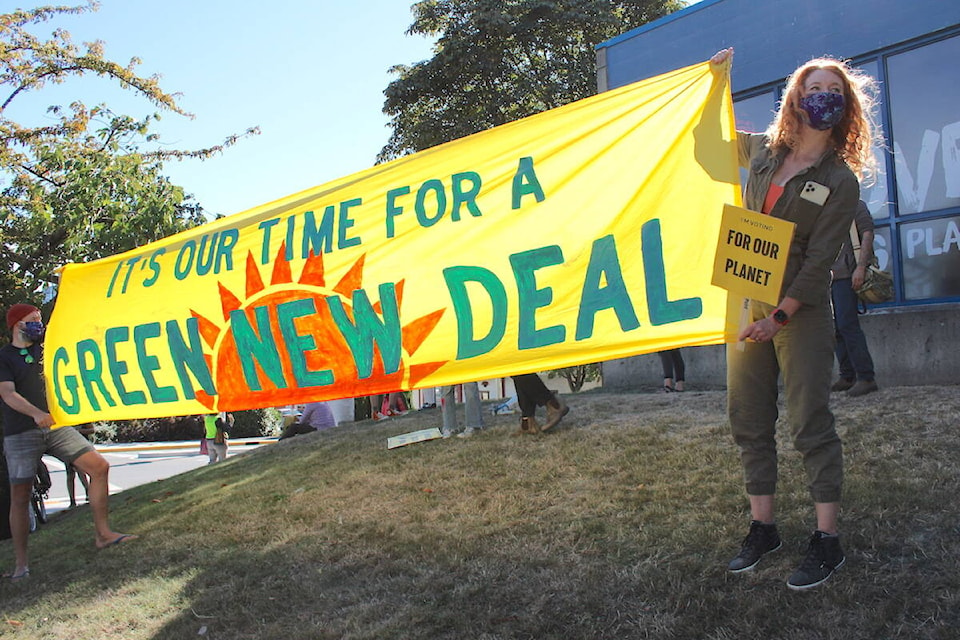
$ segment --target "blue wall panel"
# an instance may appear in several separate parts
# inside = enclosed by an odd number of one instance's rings
[[[732,46],[736,49],[732,79],[735,93],[782,79],[802,63],[818,55],[853,58],[955,25],[960,24],[960,0],[765,0],[705,0],[682,11],[598,45],[606,54],[607,87],[612,88],[706,60],[719,49]]]

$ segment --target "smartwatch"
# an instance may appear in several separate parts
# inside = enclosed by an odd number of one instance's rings
[[[786,312],[781,309],[777,308],[771,316],[774,322],[781,326],[786,326],[789,321],[789,317]]]

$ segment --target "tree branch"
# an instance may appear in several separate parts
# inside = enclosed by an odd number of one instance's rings
[[[38,178],[40,180],[48,183],[53,186],[58,188],[62,187],[64,183],[60,183],[45,175],[41,173],[29,166],[24,164],[19,164],[18,167],[31,174]]]

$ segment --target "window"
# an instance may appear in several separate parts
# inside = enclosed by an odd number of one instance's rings
[[[736,101],[734,105],[735,120],[737,130],[755,133],[764,132],[774,118],[776,109],[776,93],[772,91]],[[748,173],[745,168],[739,168],[741,185],[745,184]]]
[[[892,138],[900,215],[960,207],[960,112],[956,109],[960,101],[960,83],[955,82],[957,63],[960,58],[960,35],[919,48],[890,56],[887,60]]]
[[[738,130],[757,133],[765,131],[774,118],[776,107],[776,95],[772,91],[736,101],[734,107],[736,122],[736,126]]]
[[[910,299],[919,299],[960,296],[960,216],[904,224],[899,228],[905,298]]]
[[[874,239],[873,250],[879,269],[887,271],[892,270],[891,257],[890,227],[886,226],[877,226],[875,229],[875,235]]]
[[[872,185],[861,185],[861,197],[867,205],[874,219],[885,219],[891,216],[887,185],[889,177],[889,168],[886,155],[883,148],[875,146],[873,150],[877,161],[877,174]],[[879,67],[877,61],[872,61],[860,65],[857,67],[879,81]],[[877,125],[882,130],[877,132],[882,144],[884,138],[882,128],[882,123],[879,119],[882,104],[877,104]],[[879,103],[882,93],[882,89],[880,95],[876,96]]]

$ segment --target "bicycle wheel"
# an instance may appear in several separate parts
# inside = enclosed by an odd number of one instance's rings
[[[42,495],[35,493],[32,495],[31,502],[32,510],[36,517],[37,522],[44,525],[47,521],[47,514]]]
[[[31,502],[27,510],[28,514],[29,532],[32,533],[36,531],[38,527],[38,523],[36,513],[34,507],[32,497]]]

